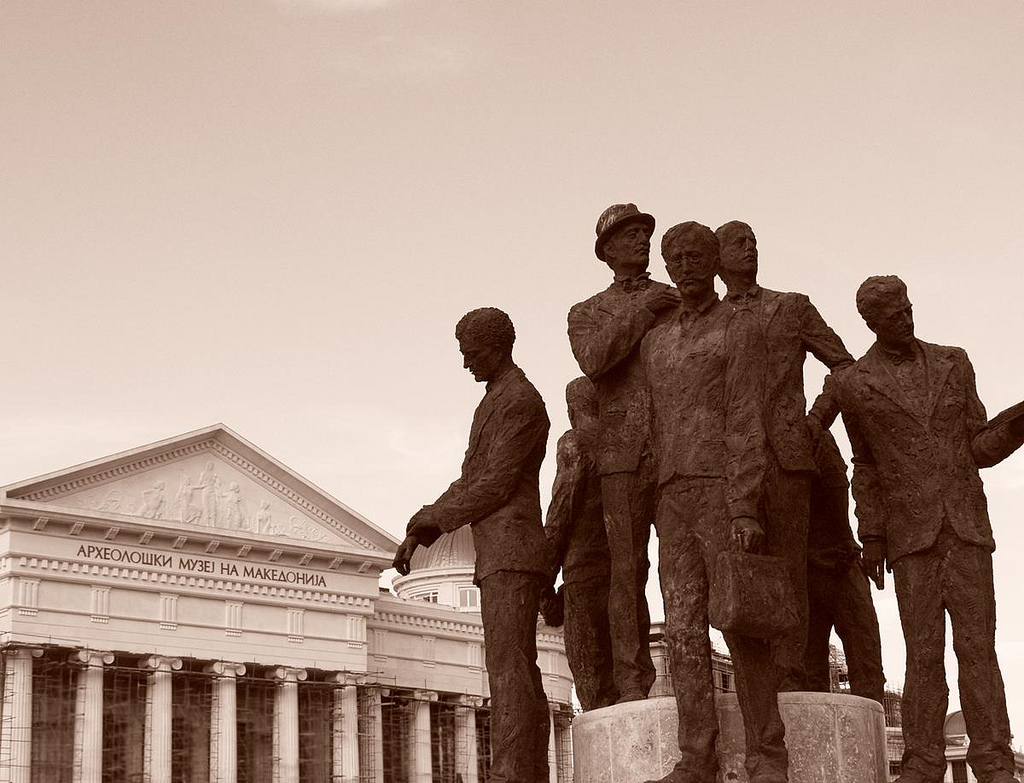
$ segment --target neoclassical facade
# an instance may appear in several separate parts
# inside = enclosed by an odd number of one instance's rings
[[[396,595],[378,585],[398,543],[393,537],[220,424],[4,488],[0,497],[0,644],[3,699],[0,703],[0,782],[149,783],[397,783],[435,781],[483,782],[489,761],[486,661],[476,588],[472,584],[472,544],[468,529],[417,554],[413,574],[395,583]],[[559,632],[538,628],[539,661],[551,707],[551,783],[571,779],[569,729],[571,680]]]

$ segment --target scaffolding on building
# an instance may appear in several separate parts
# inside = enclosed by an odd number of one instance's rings
[[[279,676],[279,667],[246,666],[232,681],[234,721],[224,725],[218,687],[223,675],[207,660],[178,659],[170,676],[169,761],[172,783],[216,783],[219,755],[233,746],[237,783],[293,783],[281,771],[285,742],[296,741],[298,783],[426,783],[466,783],[487,780],[490,768],[490,712],[484,698],[402,689],[387,683],[369,682],[365,674],[341,677],[336,673],[304,668],[302,679]],[[28,690],[18,678],[25,670],[11,665],[12,657],[24,655],[25,647],[0,649],[0,765],[5,779],[49,783],[83,780],[83,771],[93,765],[103,783],[140,783],[149,779],[159,742],[153,735],[156,686],[151,655],[108,654],[100,667],[78,649],[43,646],[32,649]],[[552,705],[552,740],[548,759],[559,783],[572,781],[571,711]],[[101,708],[99,739],[85,736],[87,702]],[[292,686],[297,708],[291,727],[282,720],[282,692]],[[355,730],[358,759],[342,767],[344,733]],[[86,689],[99,687],[103,698],[88,702]]]

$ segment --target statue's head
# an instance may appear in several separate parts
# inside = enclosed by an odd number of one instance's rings
[[[882,345],[893,350],[906,350],[915,340],[912,308],[905,283],[897,276],[871,276],[861,284],[856,295],[856,303],[858,311],[871,331],[875,333],[878,340]]]
[[[598,258],[607,263],[617,275],[633,277],[645,271],[649,263],[650,241],[655,225],[655,219],[650,215],[639,211],[634,203],[613,205],[605,210],[598,219],[596,230],[595,252]]]
[[[566,388],[566,398],[568,415],[571,426],[575,429],[584,428],[596,424],[598,412],[595,387],[587,376],[581,376],[569,382]]]
[[[509,316],[499,308],[486,307],[473,310],[462,317],[456,326],[455,335],[464,358],[464,367],[470,371],[478,382],[487,382],[494,379],[498,371],[507,363],[511,361],[512,350],[515,339],[515,329]]]
[[[719,274],[724,278],[745,277],[753,281],[756,277],[758,269],[758,254],[755,235],[750,226],[743,221],[729,221],[714,231],[719,242],[721,259]]]
[[[685,297],[698,298],[712,291],[714,287],[714,276],[718,270],[720,259],[719,244],[714,232],[707,226],[691,221],[674,225],[665,233],[661,245],[662,253],[669,276]]]

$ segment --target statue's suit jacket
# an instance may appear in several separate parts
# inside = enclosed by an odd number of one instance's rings
[[[886,539],[889,565],[908,554],[931,548],[945,522],[961,540],[993,551],[995,547],[978,465],[986,460],[976,439],[986,425],[986,414],[976,390],[973,368],[964,350],[917,341],[926,359],[929,388],[918,395],[919,403],[905,393],[893,374],[892,363],[876,344],[853,365],[830,375],[811,413],[823,421],[832,421],[837,410],[842,414],[854,454],[853,490],[861,540]]]
[[[541,518],[539,487],[539,470],[545,455],[549,423],[541,396],[519,368],[514,366],[498,379],[487,384],[487,391],[475,412],[461,475],[437,501],[423,510],[434,518],[443,532],[450,532],[466,524],[471,524],[476,553],[475,578],[477,582],[498,571],[520,571],[549,576],[551,568]],[[435,538],[421,543],[430,546]]]
[[[631,292],[619,281],[588,299],[573,306],[568,314],[568,336],[573,353],[585,375],[594,383],[597,396],[599,440],[597,447],[598,470],[601,475],[637,471],[642,454],[650,450],[650,402],[643,372],[638,361],[640,341],[659,318],[641,303],[650,290],[674,290],[670,285],[646,279]]]
[[[727,298],[734,303],[744,301],[758,317],[764,337],[767,356],[765,386],[765,427],[768,445],[783,469],[789,471],[814,471],[813,446],[805,424],[806,404],[803,369],[806,354],[811,353],[831,370],[854,361],[837,334],[829,327],[806,295],[793,292],[780,292],[755,286],[747,295]]]

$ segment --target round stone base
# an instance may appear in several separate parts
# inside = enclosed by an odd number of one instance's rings
[[[790,783],[884,783],[888,781],[883,707],[873,700],[843,694],[794,692],[778,694],[779,709],[786,728]],[[678,759],[676,700],[668,696],[612,706],[578,715],[572,723],[574,783],[640,783],[667,775]],[[716,700],[720,729],[718,745],[720,783],[750,783],[743,764],[745,742],[741,715],[735,694],[719,694]]]

